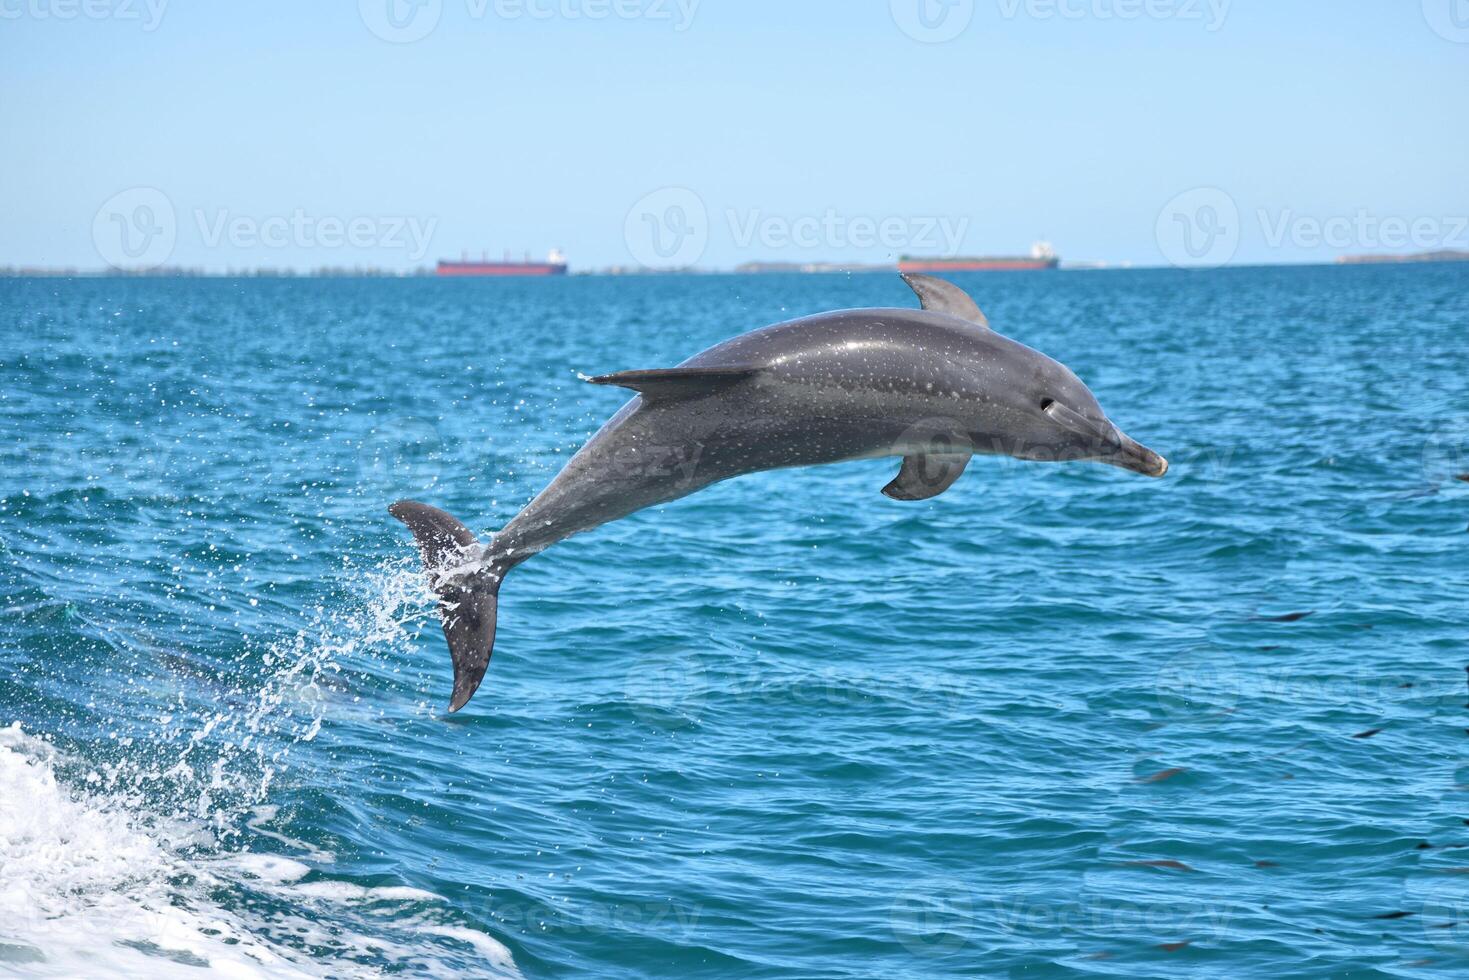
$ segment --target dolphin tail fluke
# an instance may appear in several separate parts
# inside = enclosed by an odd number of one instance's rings
[[[401,501],[389,507],[389,512],[411,530],[420,548],[432,587],[440,602],[440,613],[454,668],[454,682],[449,711],[458,711],[469,701],[479,687],[490,660],[495,637],[499,589],[505,571],[480,556],[476,536],[447,512],[414,501]]]

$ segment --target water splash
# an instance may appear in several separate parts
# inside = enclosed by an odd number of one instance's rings
[[[420,573],[406,556],[358,571],[349,562],[336,596],[313,605],[306,625],[287,636],[261,644],[245,644],[228,665],[232,672],[224,683],[202,667],[194,670],[212,683],[197,683],[185,676],[155,712],[121,704],[106,738],[113,750],[87,754],[93,765],[78,777],[107,794],[128,799],[136,808],[197,821],[212,835],[224,841],[239,831],[242,817],[269,798],[272,786],[286,767],[293,751],[320,736],[333,696],[352,690],[351,676],[410,647],[427,619],[427,604],[433,600]],[[135,700],[139,693],[130,687],[125,696]],[[148,652],[157,654],[155,640]],[[172,653],[174,661],[187,655]]]
[[[299,783],[316,774],[292,755],[319,737],[336,709],[353,703],[354,674],[394,666],[428,620],[430,595],[416,561],[404,556],[360,571],[348,564],[337,599],[314,606],[305,628],[240,654],[236,678],[201,695],[179,690],[141,715],[156,723],[152,738],[140,737],[136,718],[119,720],[97,745],[79,744],[74,751],[15,722],[0,730],[0,973],[11,967],[36,976],[196,974],[201,967],[228,976],[372,976],[405,970],[433,975],[460,972],[467,952],[477,971],[517,976],[510,951],[454,913],[448,899],[422,888],[345,880],[335,872],[332,851],[289,833],[274,795],[283,776]]]

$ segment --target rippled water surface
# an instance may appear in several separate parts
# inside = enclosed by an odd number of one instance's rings
[[[897,276],[571,278],[562,281],[0,280],[0,973],[48,976],[230,975],[1402,977],[1469,970],[1469,692],[1465,684],[1469,474],[1469,266],[976,275],[963,279],[998,329],[1071,365],[1125,430],[1173,461],[1163,482],[1104,467],[978,459],[948,494],[917,504],[883,498],[895,459],[768,473],[735,480],[563,543],[516,570],[502,591],[498,649],[483,689],[463,713],[447,716],[448,657],[406,533],[384,510],[402,496],[438,504],[484,533],[502,526],[626,397],[577,375],[671,365],[728,335],[825,308],[914,304]]]

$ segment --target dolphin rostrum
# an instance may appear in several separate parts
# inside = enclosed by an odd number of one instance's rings
[[[638,393],[575,454],[550,484],[484,546],[453,516],[425,504],[401,500],[389,510],[413,531],[436,593],[454,668],[451,712],[462,708],[477,690],[491,658],[500,585],[508,570],[561,540],[732,477],[764,470],[887,456],[902,456],[901,470],[881,491],[894,500],[924,500],[942,493],[957,480],[974,454],[1006,455],[1034,461],[1094,460],[1158,478],[1168,470],[1167,460],[1126,436],[1108,419],[1089,390],[1069,369],[1049,357],[994,332],[972,298],[948,282],[921,275],[906,275],[923,309],[858,309],[819,314],[759,329],[714,346],[673,368],[627,371],[590,378],[593,383],[628,388]]]

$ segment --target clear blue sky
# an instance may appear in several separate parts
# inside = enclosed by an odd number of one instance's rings
[[[1423,244],[1469,247],[1457,220],[1469,214],[1469,5],[1462,0],[1233,0],[1218,24],[1211,0],[976,0],[966,29],[947,43],[919,43],[901,29],[904,0],[699,0],[686,21],[687,0],[427,0],[437,26],[414,43],[388,43],[367,27],[389,0],[167,1],[155,25],[146,0],[0,0],[0,125],[6,156],[0,191],[0,264],[102,267],[110,220],[130,220],[137,197],[123,197],[124,219],[97,215],[113,196],[137,187],[157,189],[174,211],[169,264],[207,266],[422,265],[463,250],[565,250],[575,267],[633,264],[646,249],[646,222],[689,225],[667,208],[688,196],[653,197],[653,218],[628,213],[660,187],[689,189],[708,217],[687,256],[714,268],[754,258],[884,260],[901,251],[942,252],[949,244],[930,221],[960,231],[962,252],[1020,252],[1045,235],[1065,258],[1162,263],[1169,255],[1158,231],[1176,194],[1201,187],[1222,189],[1240,212],[1236,245],[1207,258],[1240,262],[1330,260],[1343,252],[1413,249],[1377,246],[1385,219],[1417,224]],[[357,247],[316,232],[318,220],[359,221]],[[1344,244],[1312,243],[1310,220],[1335,219]],[[887,239],[865,241],[863,222],[889,224]],[[804,223],[806,239],[787,245],[781,233]],[[257,239],[274,218],[273,245]]]

